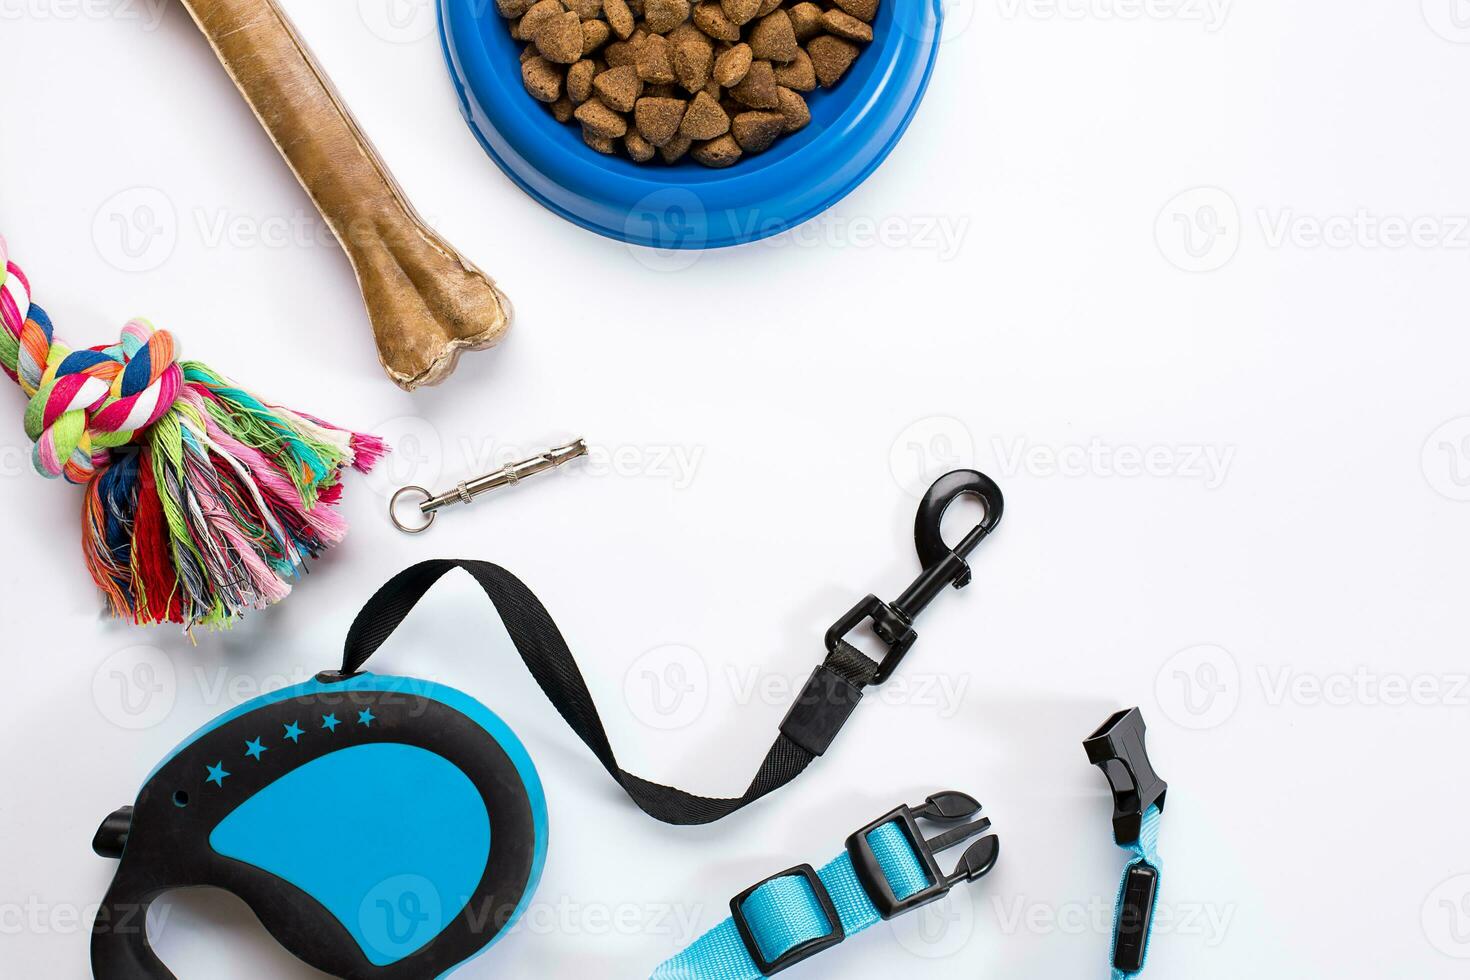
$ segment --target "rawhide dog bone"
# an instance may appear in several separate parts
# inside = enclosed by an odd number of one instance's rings
[[[391,380],[406,390],[443,381],[453,371],[460,352],[493,346],[510,326],[510,303],[489,278],[429,228],[418,217],[282,11],[273,0],[183,0],[244,97],[348,254],[361,288],[382,363]]]

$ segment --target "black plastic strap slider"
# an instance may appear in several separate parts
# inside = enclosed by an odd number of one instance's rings
[[[1143,969],[1158,893],[1159,871],[1144,861],[1130,866],[1125,877],[1117,921],[1115,927],[1113,961],[1114,968],[1126,974],[1135,974]]]
[[[1109,781],[1114,799],[1114,830],[1116,843],[1125,847],[1138,843],[1141,834],[1143,817],[1151,807],[1164,808],[1167,785],[1155,772],[1148,756],[1146,744],[1146,725],[1140,710],[1136,707],[1118,712],[1083,743],[1090,763],[1101,768]]]
[[[951,825],[980,813],[981,805],[965,793],[948,791],[931,795],[922,805],[899,807],[851,835],[846,843],[858,880],[882,918],[886,920],[942,898],[957,884],[976,881],[994,868],[999,855],[999,840],[994,834],[985,836],[969,845],[953,872],[946,874],[940,869],[936,855],[990,829],[991,820],[984,818],[954,826],[933,839],[925,839],[918,820]],[[901,899],[895,892],[869,840],[870,833],[892,822],[905,836],[924,867],[929,886]]]
[[[805,751],[814,756],[821,756],[827,750],[862,698],[862,689],[824,664],[813,672],[780,726],[781,732]]]
[[[873,632],[887,645],[872,682],[881,684],[889,678],[917,639],[913,620],[948,586],[961,589],[970,583],[971,571],[966,559],[1000,522],[1004,506],[1003,495],[993,480],[976,470],[958,470],[939,477],[922,499],[915,519],[915,544],[924,571],[892,604],[869,594],[826,632],[825,642],[829,653],[865,620],[871,620]],[[951,504],[964,495],[979,498],[985,510],[979,523],[953,547],[946,544],[942,535],[942,518]]]
[[[768,977],[810,957],[843,941],[847,937],[839,914],[829,892],[811,864],[802,864],[778,873],[755,884],[731,900],[730,906],[734,923],[748,953],[761,974]],[[767,958],[745,913],[744,906],[752,895],[770,882],[787,877],[802,877],[809,885],[831,929],[824,935],[797,944],[771,959]]]

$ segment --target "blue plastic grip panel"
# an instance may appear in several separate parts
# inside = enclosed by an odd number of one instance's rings
[[[396,962],[424,947],[457,916],[474,893],[490,855],[491,819],[480,793],[463,772],[441,756],[415,746],[385,743],[358,746],[326,755],[292,770],[246,800],[214,828],[209,839],[214,851],[285,879],[320,902],[352,935],[369,961],[378,967]]]

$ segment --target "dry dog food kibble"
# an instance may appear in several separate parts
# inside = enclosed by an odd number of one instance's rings
[[[527,43],[521,55],[521,73],[526,90],[560,121],[580,126],[585,144],[601,154],[624,154],[639,164],[659,159],[671,164],[688,157],[708,167],[722,168],[769,149],[777,140],[806,126],[812,118],[804,94],[839,84],[872,36],[878,0],[495,0],[514,38]]]

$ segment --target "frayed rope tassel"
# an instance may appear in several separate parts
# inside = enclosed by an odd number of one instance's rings
[[[0,240],[0,365],[29,398],[24,421],[38,472],[85,486],[82,536],[85,559],[113,614],[139,624],[182,623],[188,628],[228,626],[246,610],[260,609],[285,597],[305,562],[345,536],[346,523],[333,508],[341,496],[341,471],[349,465],[366,472],[387,450],[378,438],[336,428],[318,419],[262,401],[198,362],[179,361],[173,336],[140,319],[127,322],[116,345],[74,350],[55,338],[49,316],[30,300],[30,286]]]

